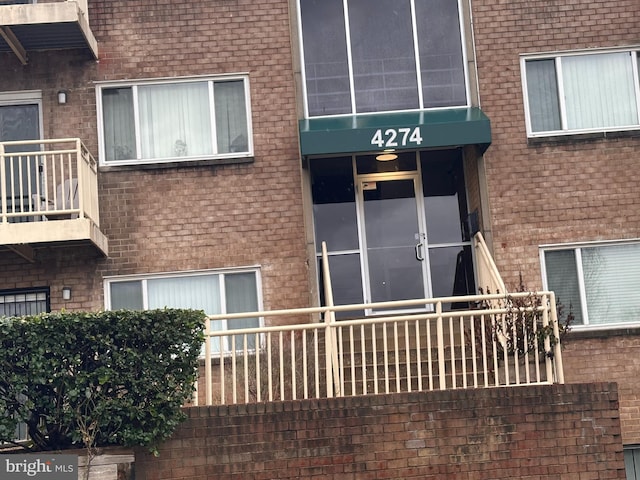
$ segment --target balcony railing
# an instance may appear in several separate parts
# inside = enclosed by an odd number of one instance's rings
[[[93,240],[106,253],[106,240],[100,232],[97,174],[97,163],[79,138],[0,142],[0,245],[43,243],[70,240]],[[73,221],[73,223],[57,222],[62,220]]]
[[[330,303],[324,307],[218,315],[209,316],[210,321],[226,319],[232,326],[235,319],[260,317],[280,326],[220,331],[207,330],[201,377],[194,400],[196,404],[242,403],[463,388],[482,388],[564,382],[559,328],[554,294],[550,292],[506,294],[502,293],[381,303],[334,306]],[[364,318],[361,311],[389,309],[393,314]],[[325,252],[325,297],[332,298]],[[349,312],[355,316],[349,320],[335,321],[335,312]],[[408,310],[423,309],[420,313],[396,314],[402,307]],[[455,306],[455,310],[445,311],[446,306]]]

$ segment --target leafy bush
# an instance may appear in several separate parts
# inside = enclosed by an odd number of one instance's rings
[[[112,311],[97,313],[66,312],[18,318],[0,318],[0,441],[12,442],[18,422],[26,422],[30,441],[25,447],[33,451],[72,448],[90,448],[113,445],[128,446],[142,445],[154,449],[156,444],[169,436],[184,417],[181,407],[192,394],[203,337],[204,313],[195,311],[166,309],[146,311]]]
[[[524,358],[528,354],[534,354],[538,352],[541,356],[552,358],[555,345],[565,340],[574,318],[570,304],[568,313],[565,314],[564,307],[560,301],[556,299],[556,311],[558,319],[558,337],[556,337],[552,320],[548,318],[548,324],[544,325],[542,309],[542,298],[527,289],[520,274],[520,279],[517,292],[526,296],[514,296],[507,294],[500,302],[500,307],[505,309],[504,313],[496,314],[494,323],[489,322],[485,324],[485,337],[495,341],[500,358],[504,352],[511,356],[516,355],[520,358]],[[475,306],[479,309],[490,309],[494,307],[491,300],[484,300]],[[475,338],[483,338],[478,325]],[[548,340],[548,349],[544,344]],[[480,294],[484,293],[482,289],[479,289]],[[491,293],[487,288],[487,294]]]

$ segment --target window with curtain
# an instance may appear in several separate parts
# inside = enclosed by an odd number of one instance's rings
[[[115,278],[106,280],[108,297],[107,308],[114,310],[121,309],[140,310],[162,308],[179,308],[203,310],[207,314],[241,313],[260,310],[258,269],[246,269],[246,270],[227,272],[188,272],[170,275],[151,275],[134,278]],[[260,327],[260,319],[255,317],[237,319],[212,321],[210,326],[212,330],[221,330]],[[212,352],[231,351],[231,346],[227,344],[228,340],[224,336],[222,346],[217,336],[212,343]],[[255,349],[255,336],[248,336],[248,348]],[[235,348],[242,348],[242,337],[237,337]]]
[[[309,116],[409,110],[443,107],[459,107],[467,105],[465,68],[459,2],[454,0],[299,0],[303,46],[306,95]]]
[[[556,247],[543,249],[542,254],[543,268],[545,272],[546,288],[555,292],[557,299],[564,307],[566,313],[570,309],[575,318],[574,326],[597,326],[621,324],[640,323],[640,242],[576,246],[572,247]]]
[[[620,130],[640,128],[640,86],[638,80],[638,52],[629,50],[609,52],[592,52],[576,54],[565,54],[549,57],[522,58],[522,63],[528,118],[527,124],[529,136],[538,136],[613,130]]]
[[[250,117],[248,95],[248,79],[244,77],[214,78],[216,79],[177,79],[173,81],[152,81],[126,85],[101,85],[98,89],[98,99],[101,112],[101,160],[103,164],[116,165],[252,156]]]

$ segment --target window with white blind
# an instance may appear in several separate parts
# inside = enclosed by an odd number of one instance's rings
[[[124,165],[242,157],[252,156],[252,141],[248,78],[244,76],[226,76],[211,78],[184,78],[168,80],[147,80],[129,84],[123,82],[100,84],[97,89],[97,98],[100,126],[100,162],[105,165]]]
[[[640,241],[635,241],[571,246],[562,246],[544,247],[540,250],[546,288],[555,292],[558,300],[564,307],[566,313],[570,308],[575,318],[574,326],[602,327],[619,325],[640,324]]]
[[[259,272],[256,267],[238,270],[185,272],[180,273],[119,277],[105,279],[105,288],[106,308],[113,310],[123,309],[140,310],[163,308],[179,308],[203,310],[207,315],[230,313],[252,312],[259,311],[261,302]],[[211,321],[211,330],[223,330],[260,327],[260,319],[255,317],[238,319]],[[212,351],[219,352],[221,347],[217,337],[212,343]],[[255,349],[255,337],[250,335],[248,348]],[[221,346],[223,351],[230,351],[231,347],[225,343]],[[238,337],[236,341],[241,342],[242,338]],[[235,347],[242,348],[242,344]]]
[[[564,53],[551,56],[543,55],[521,57],[521,63],[527,120],[527,132],[530,137],[565,134],[640,129],[640,87],[638,76],[639,49],[607,51],[600,50],[575,53]]]

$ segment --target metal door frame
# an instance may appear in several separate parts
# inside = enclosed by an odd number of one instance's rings
[[[419,232],[416,233],[423,239],[416,239],[416,244],[421,243],[424,258],[421,262],[424,294],[425,298],[431,298],[432,290],[430,271],[428,243],[426,228],[426,222],[420,166],[419,158],[417,158],[417,170],[386,173],[357,174],[354,170],[356,197],[357,224],[361,258],[361,268],[364,303],[371,303],[371,292],[364,212],[364,196],[362,184],[368,181],[381,182],[393,180],[413,180],[417,220]],[[392,310],[384,310],[384,313],[423,311],[428,309],[424,308],[419,308]],[[383,312],[377,312],[368,308],[365,314],[370,315]]]

